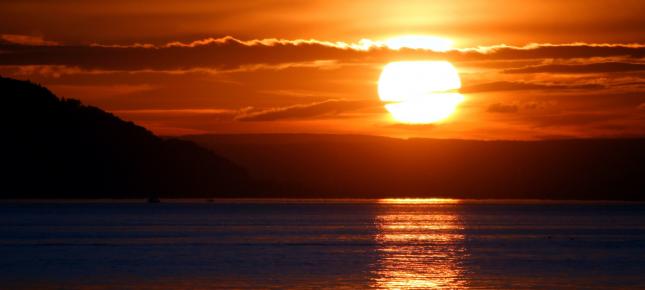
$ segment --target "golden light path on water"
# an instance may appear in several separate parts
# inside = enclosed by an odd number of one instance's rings
[[[386,204],[454,204],[462,202],[458,199],[446,198],[385,198],[383,199],[379,199],[377,203]]]
[[[458,289],[467,287],[464,272],[461,264],[467,253],[463,245],[464,235],[460,233],[463,228],[456,210],[459,200],[451,199],[383,199],[378,202],[383,205],[382,211],[376,216],[375,220],[378,232],[375,238],[378,244],[378,263],[373,273],[373,282],[371,286],[378,289]]]

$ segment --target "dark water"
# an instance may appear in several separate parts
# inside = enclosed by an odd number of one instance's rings
[[[505,288],[645,289],[645,203],[522,202],[430,201],[339,201],[335,200],[221,201],[211,203],[196,200],[155,204],[139,202],[0,202],[0,289],[234,289],[238,288],[269,289],[295,288],[300,289],[338,288],[350,289]]]

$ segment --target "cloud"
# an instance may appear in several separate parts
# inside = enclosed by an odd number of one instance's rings
[[[487,110],[488,112],[497,113],[515,113],[519,111],[519,106],[512,104],[495,103],[490,105],[489,106]]]
[[[203,115],[201,114],[210,115],[215,115],[224,114],[229,115],[237,113],[235,110],[223,109],[211,109],[199,108],[197,109],[144,109],[122,110],[117,110],[113,111],[114,113],[127,114],[134,114],[151,115],[149,114],[157,115],[155,114],[164,115],[172,114],[183,115]]]
[[[639,63],[611,62],[605,62],[601,63],[595,63],[579,65],[554,64],[531,66],[522,68],[510,69],[503,71],[507,73],[548,73],[571,74],[600,73],[634,72],[639,71],[645,71],[645,64]]]
[[[566,90],[596,90],[605,88],[605,86],[597,84],[579,84],[581,85],[569,84],[566,85],[562,84],[534,83],[526,82],[519,82],[499,81],[497,82],[492,82],[474,85],[465,86],[459,91],[462,93],[476,93],[500,91],[509,91],[532,90],[555,90],[559,91]]]
[[[457,49],[444,52],[420,49],[407,49],[393,50],[376,41],[366,40],[357,43],[331,42],[310,39],[306,40],[265,39],[241,40],[229,36],[221,38],[211,38],[189,42],[172,42],[161,45],[144,44],[122,45],[61,45],[51,46],[35,41],[19,43],[13,42],[0,42],[0,65],[41,65],[77,67],[86,70],[102,70],[143,71],[147,70],[164,71],[186,70],[200,68],[229,71],[267,67],[279,67],[284,64],[306,64],[310,67],[317,67],[333,65],[340,63],[383,63],[395,60],[432,59],[443,59],[458,62],[465,61],[500,60],[555,59],[606,57],[639,58],[645,57],[645,46],[634,44],[536,44],[520,47],[502,45],[485,47]]]
[[[102,73],[106,71],[92,71],[84,70],[78,67],[70,67],[63,65],[6,65],[4,66],[0,66],[0,71],[4,73],[8,73],[15,76],[22,77],[28,77],[35,76],[39,75],[51,78],[60,78],[61,76],[81,73],[85,74]]]
[[[292,106],[277,108],[273,108],[261,111],[241,115],[236,118],[239,121],[273,121],[291,119],[308,119],[326,117],[337,117],[344,113],[372,106],[373,102],[352,100],[325,100],[325,101],[306,104],[301,104]]]
[[[167,109],[141,109],[115,110],[112,112],[127,119],[135,119],[146,122],[153,120],[158,122],[172,120],[176,121],[181,120],[194,120],[198,122],[212,121],[221,122],[233,122],[236,116],[245,112],[245,109],[237,110],[230,109],[192,108],[179,109],[173,108]]]
[[[245,40],[241,40],[231,36],[226,36],[219,38],[209,38],[188,42],[181,42],[177,41],[168,43],[161,45],[135,43],[131,45],[107,45],[95,43],[91,45],[96,47],[119,48],[150,48],[159,49],[176,47],[191,48],[213,45],[225,45],[229,44],[246,46],[250,47],[255,46],[303,46],[312,45],[344,49],[359,50],[366,51],[373,48],[381,48],[388,47],[385,41],[374,41],[367,39],[363,39],[356,43],[344,42],[339,41],[335,42],[312,39],[297,39],[293,40],[274,38],[259,39]]]
[[[30,46],[53,46],[60,44],[57,42],[45,40],[42,36],[21,35],[17,34],[0,34],[0,40],[10,43],[14,44]]]
[[[65,95],[71,95],[76,96],[80,95],[85,96],[90,96],[95,99],[98,98],[120,96],[124,96],[132,94],[151,91],[157,88],[155,86],[148,84],[121,84],[99,85],[69,85],[51,85],[48,87],[57,92],[61,92]]]
[[[600,57],[625,56],[633,58],[642,58],[645,54],[645,44],[629,44],[585,43],[551,44],[547,43],[541,44],[534,43],[523,46],[518,46],[496,45],[483,47],[459,49],[458,51],[465,53],[478,53],[487,55],[489,59],[501,60],[534,59],[540,59],[544,58],[553,59],[595,58]]]
[[[269,95],[278,96],[282,96],[298,98],[304,98],[319,97],[321,96],[338,98],[342,97],[346,94],[322,91],[306,90],[302,90],[294,89],[296,90],[284,89],[278,89],[276,90],[270,90],[258,91],[258,93]]]
[[[641,87],[645,87],[645,81],[631,81],[627,82],[624,82],[615,84],[615,86],[626,87],[633,87],[637,88]]]

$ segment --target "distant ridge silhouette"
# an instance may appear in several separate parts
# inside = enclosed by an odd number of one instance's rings
[[[266,181],[267,186],[262,188],[267,196],[368,197],[430,197],[497,198],[576,199],[593,200],[645,200],[645,138],[623,139],[584,139],[529,141],[496,141],[417,139],[408,140],[374,136],[307,134],[234,134],[230,135],[195,135],[182,137],[209,148],[245,167],[253,178]]]
[[[58,98],[45,88],[29,82],[0,77],[0,111],[0,121],[3,138],[0,144],[0,197],[5,198],[142,198],[150,196],[170,197],[225,196],[235,193],[240,184],[249,182],[245,170],[231,162],[189,141],[176,139],[161,139],[144,128],[122,120],[98,108],[84,105],[79,100]]]

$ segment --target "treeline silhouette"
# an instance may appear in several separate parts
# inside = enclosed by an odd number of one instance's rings
[[[1,106],[0,117],[2,140],[0,144],[0,198],[59,198],[64,197],[87,198],[126,198],[156,196],[166,197],[203,196],[222,196],[234,194],[248,179],[245,170],[231,162],[189,141],[176,139],[161,139],[144,128],[122,120],[98,108],[84,105],[79,100],[58,98],[44,87],[29,82],[0,77]]]
[[[258,135],[199,135],[182,137],[201,144],[245,167],[252,177],[265,181],[265,185],[255,194],[269,196],[357,197],[436,197],[493,198],[585,199],[645,200],[645,139],[591,139],[528,141],[484,141],[417,139],[406,140],[371,136],[287,134],[262,134]]]

